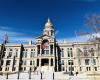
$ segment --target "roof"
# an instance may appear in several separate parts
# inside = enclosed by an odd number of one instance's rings
[[[45,28],[53,28],[53,25],[49,17],[45,25]]]
[[[39,39],[37,38],[42,38],[46,36],[48,37],[52,37],[50,36],[49,36],[45,34],[43,35],[42,35],[36,38]]]

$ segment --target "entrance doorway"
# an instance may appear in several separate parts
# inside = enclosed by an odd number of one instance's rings
[[[44,66],[49,65],[49,59],[41,59],[41,66]]]

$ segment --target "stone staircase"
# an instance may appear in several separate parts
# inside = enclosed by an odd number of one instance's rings
[[[44,72],[54,72],[54,67],[48,66],[42,66],[40,69],[38,66],[37,71]]]

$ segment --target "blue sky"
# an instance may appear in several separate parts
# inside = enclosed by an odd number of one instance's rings
[[[98,0],[0,0],[0,41],[2,42],[4,34],[5,33],[7,33],[9,37],[10,42],[15,40],[18,41],[23,41],[23,40],[27,41],[32,39],[34,41],[36,37],[42,34],[42,31],[44,27],[45,22],[46,22],[48,17],[50,17],[51,20],[54,25],[55,31],[56,31],[56,35],[57,39],[61,40],[63,39],[67,39],[71,40],[75,38],[75,31],[89,31],[89,29],[85,28],[84,25],[84,19],[85,15],[94,14],[100,14],[100,1]]]

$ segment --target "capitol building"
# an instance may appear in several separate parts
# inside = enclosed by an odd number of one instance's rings
[[[93,42],[72,42],[74,43],[68,42],[57,42],[55,35],[55,32],[54,27],[50,19],[48,19],[45,25],[43,30],[43,34],[42,34],[36,38],[36,42],[33,44],[31,40],[29,43],[30,44],[14,44],[8,43],[4,44],[0,44],[0,74],[10,73],[25,72],[29,72],[30,69],[33,72],[37,70],[46,71],[51,71],[51,70],[55,72],[62,72],[62,71],[66,72],[79,73],[83,73],[89,71],[96,71],[100,72],[100,57],[99,44],[97,43],[94,44]]]

